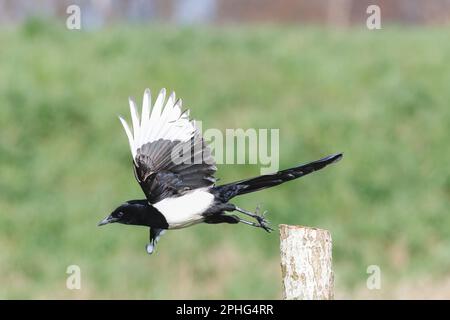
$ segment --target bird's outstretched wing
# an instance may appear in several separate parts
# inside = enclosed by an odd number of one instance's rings
[[[166,90],[162,88],[152,109],[151,107],[151,94],[149,88],[144,93],[141,117],[139,116],[135,103],[131,98],[129,100],[132,124],[132,130],[123,118],[119,117],[127,135],[132,153],[135,176],[150,203],[155,203],[167,197],[175,197],[183,194],[190,190],[212,186],[215,182],[214,174],[216,170],[215,162],[211,155],[209,147],[206,145],[194,120],[189,120],[189,110],[182,112],[181,108],[182,104],[181,99],[176,100],[174,92],[165,103]]]

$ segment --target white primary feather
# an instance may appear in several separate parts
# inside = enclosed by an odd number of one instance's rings
[[[140,141],[141,142],[143,141],[145,134],[149,129],[148,124],[149,123],[143,119],[148,119],[150,115],[151,95],[150,90],[146,89],[144,93],[143,100],[142,114],[141,125],[141,129],[144,134],[141,134]]]
[[[136,148],[137,143],[139,140],[140,131],[139,118],[136,108],[136,105],[134,101],[130,97],[129,102],[130,110],[132,121],[133,132],[134,138],[133,147]]]
[[[133,159],[135,159],[138,149],[147,143],[162,139],[173,141],[178,140],[182,142],[189,140],[196,133],[196,128],[193,122],[189,120],[189,112],[182,113],[181,109],[182,103],[180,98],[177,102],[174,91],[168,99],[165,105],[166,90],[162,89],[159,94],[153,107],[151,105],[151,94],[149,89],[146,89],[144,93],[141,117],[139,120],[139,115],[135,103],[130,97],[129,102],[132,128],[131,129],[125,120],[121,117],[119,117],[128,138]]]

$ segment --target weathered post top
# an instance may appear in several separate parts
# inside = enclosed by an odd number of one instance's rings
[[[279,224],[280,234],[281,268],[282,272],[283,296],[284,299],[316,300],[328,300],[334,298],[334,276],[332,268],[332,240],[329,231],[321,229],[299,226],[295,226]]]

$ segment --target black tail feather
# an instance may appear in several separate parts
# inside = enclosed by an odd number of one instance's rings
[[[344,156],[341,152],[309,163],[292,168],[283,170],[273,174],[265,175],[232,183],[214,187],[213,191],[219,199],[225,202],[236,196],[257,191],[284,183],[284,182],[296,179],[318,170],[319,170],[330,164],[338,161]]]

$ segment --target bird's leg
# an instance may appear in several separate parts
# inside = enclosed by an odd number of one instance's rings
[[[265,219],[265,215],[268,211],[264,211],[261,215],[260,212],[260,207],[259,204],[256,208],[255,213],[239,208],[240,207],[235,206],[235,210],[251,217],[256,219],[258,223],[257,222],[257,226],[258,226],[269,232],[273,231],[273,229],[269,226],[269,222]],[[240,222],[246,223],[246,219]]]
[[[262,228],[266,231],[270,233],[273,229],[269,227],[267,223],[265,222],[253,222],[249,221],[239,218],[238,217],[239,222],[252,226]]]
[[[267,212],[268,211],[264,211],[261,215],[260,212],[260,205],[257,205],[257,206],[254,213],[238,207],[236,206],[235,205],[235,210],[251,217],[256,219],[259,223],[264,222],[268,223],[264,216]]]
[[[164,234],[166,230],[165,229],[153,228],[151,226],[150,231],[150,243],[146,245],[146,250],[148,254],[152,254],[154,252],[156,245],[160,238],[160,236]]]

